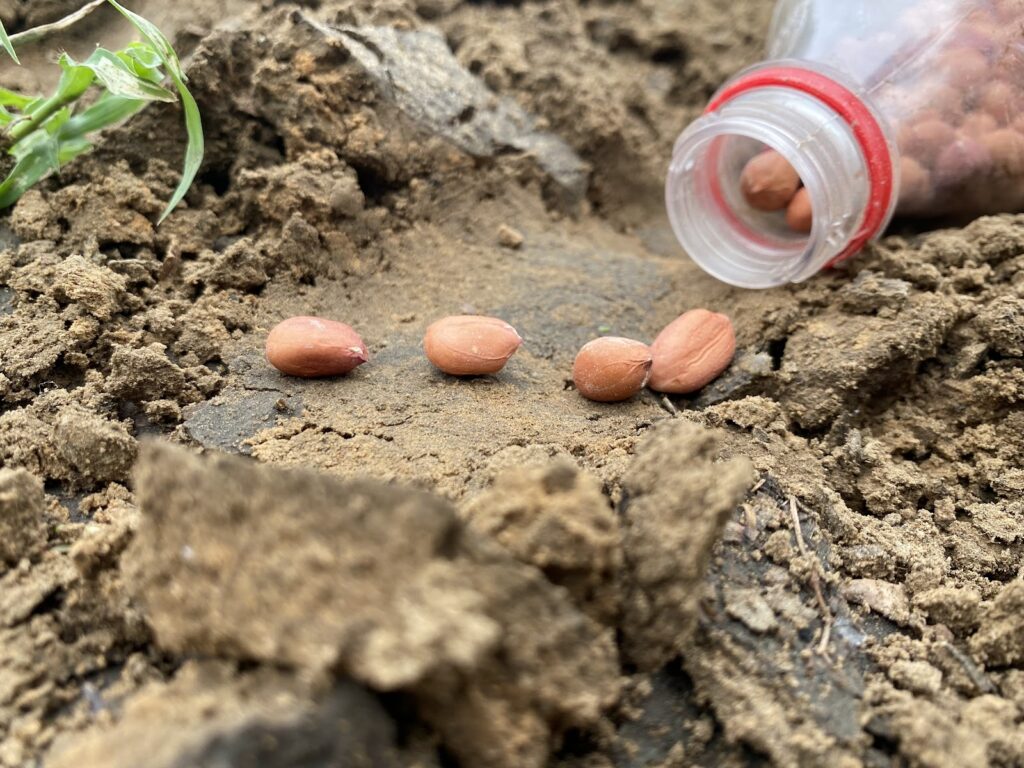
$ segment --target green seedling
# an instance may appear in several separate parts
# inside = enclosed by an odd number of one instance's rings
[[[71,25],[105,2],[112,6],[134,26],[143,39],[116,52],[99,47],[81,63],[65,53],[60,57],[61,76],[55,91],[48,96],[27,96],[0,87],[0,128],[4,149],[13,157],[14,165],[0,185],[0,209],[9,207],[42,178],[54,172],[92,148],[91,138],[99,131],[124,121],[155,101],[181,101],[188,138],[182,177],[159,221],[165,219],[183,199],[198,172],[204,153],[204,139],[199,109],[186,84],[187,79],[173,46],[155,25],[113,0],[94,0],[61,21],[9,36],[0,21],[0,46],[18,63],[16,48]]]

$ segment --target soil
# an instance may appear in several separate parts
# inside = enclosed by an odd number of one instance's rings
[[[208,159],[186,205],[157,228],[184,146],[176,107],[153,106],[22,199],[0,223],[0,766],[358,766],[616,768],[688,766],[1019,766],[1024,757],[1024,216],[986,218],[959,229],[893,235],[837,270],[792,288],[748,293],[714,282],[678,252],[661,208],[661,181],[674,139],[725,77],[758,58],[772,3],[647,0],[500,2],[421,0],[135,4],[176,34],[208,132]],[[577,348],[601,332],[649,340],[679,313],[701,305],[734,319],[740,351],[730,371],[698,396],[598,406],[572,392],[570,369]],[[320,314],[357,326],[373,359],[343,380],[303,381],[276,374],[261,357],[272,324],[294,314]],[[462,312],[496,314],[516,326],[526,343],[499,376],[457,381],[432,370],[419,349],[424,328],[440,316]],[[10,29],[38,22],[26,2],[0,2]],[[45,73],[4,68],[4,84],[46,83]],[[68,46],[106,35],[112,20],[97,16]]]

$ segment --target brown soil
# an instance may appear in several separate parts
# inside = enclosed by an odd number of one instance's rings
[[[757,57],[771,2],[652,1],[483,3],[458,0],[191,3],[137,3],[178,36],[208,131],[208,162],[186,205],[159,228],[154,223],[174,183],[183,140],[175,107],[154,107],[108,136],[94,153],[26,195],[0,226],[0,766],[467,766],[473,768],[699,766],[1016,766],[1024,757],[1024,216],[983,219],[961,229],[884,240],[839,271],[789,289],[747,293],[713,282],[677,252],[660,206],[661,180],[673,139],[724,77]],[[725,376],[698,396],[596,406],[572,392],[569,370],[577,347],[603,331],[648,340],[679,313],[700,305],[732,316],[741,352]],[[262,359],[262,342],[273,323],[293,314],[322,314],[358,327],[373,359],[344,380],[306,382],[277,375]],[[527,340],[501,375],[459,382],[433,371],[418,348],[423,329],[440,315],[473,311],[502,316]],[[31,22],[28,3],[2,1],[0,15],[14,28]],[[76,43],[107,34],[99,16]],[[8,83],[45,82],[7,67]]]

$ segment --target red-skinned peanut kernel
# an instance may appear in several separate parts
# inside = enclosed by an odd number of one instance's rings
[[[573,368],[573,380],[577,390],[584,398],[599,402],[620,402],[631,398],[643,389],[649,376],[653,360],[650,348],[641,342],[619,337],[603,337],[594,340],[583,346],[576,357]]]
[[[307,378],[344,375],[369,360],[366,346],[356,331],[346,324],[318,317],[301,316],[289,318],[271,329],[266,342],[266,355],[268,362],[281,372],[289,375]]]
[[[661,332],[651,347],[653,363],[648,386],[655,391],[673,394],[685,394],[698,391],[722,374],[732,361],[736,344],[732,323],[728,317],[702,309],[694,309],[676,319]]]
[[[498,373],[522,343],[522,339],[512,326],[497,318],[482,316],[466,315],[447,317],[437,321],[427,328],[423,343],[425,352],[430,362],[443,372],[457,376],[476,376]]]
[[[744,168],[740,181],[742,194],[750,206],[761,211],[777,211],[786,208],[799,188],[800,178],[793,166],[778,152],[770,150],[761,153],[750,160]]]
[[[813,224],[813,212],[810,194],[806,188],[802,188],[789,204],[786,214],[787,225],[796,233],[807,234],[811,232]]]

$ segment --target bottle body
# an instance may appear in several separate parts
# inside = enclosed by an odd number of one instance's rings
[[[895,214],[914,216],[972,215],[1024,210],[1024,0],[848,0],[782,0],[777,7],[770,40],[768,62],[735,77],[716,96],[705,115],[682,134],[676,145],[665,195],[675,232],[691,256],[708,271],[729,283],[756,288],[800,281],[856,252],[869,240],[880,235]],[[776,152],[797,171],[802,187],[787,210],[760,205],[743,173],[765,151]]]

